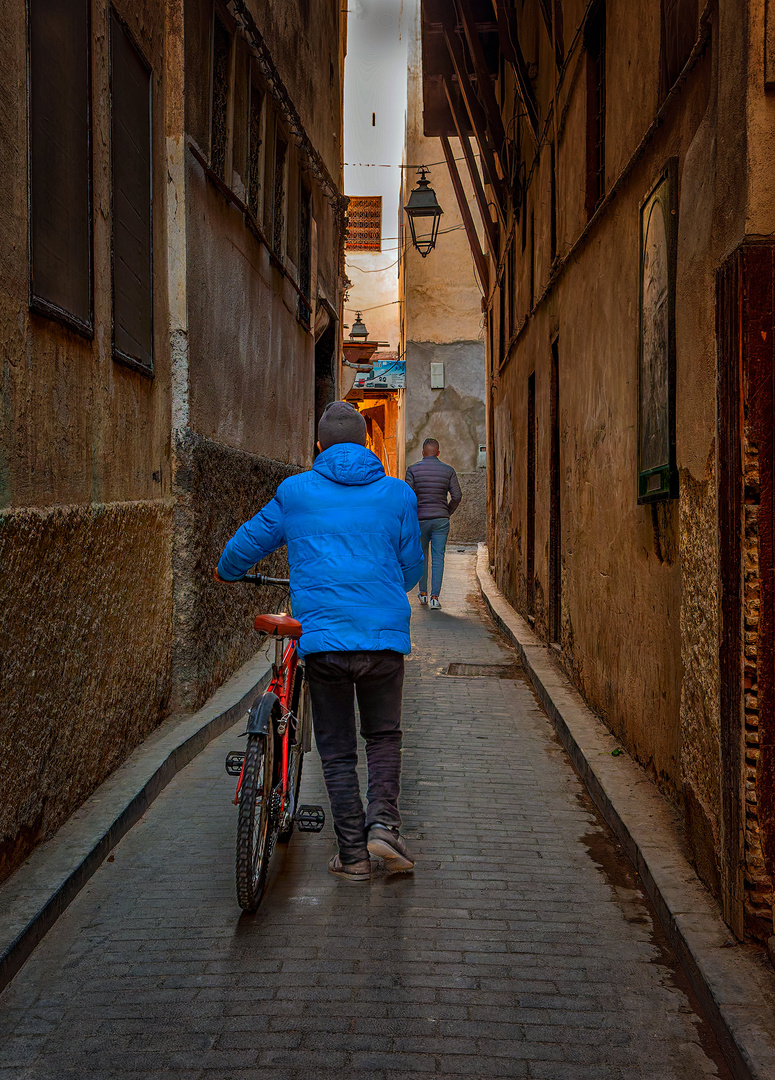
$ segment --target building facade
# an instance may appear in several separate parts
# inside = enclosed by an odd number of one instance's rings
[[[423,0],[424,133],[468,141],[475,193],[471,205],[486,238],[468,237],[487,274],[488,543],[498,586],[548,643],[587,701],[683,813],[687,839],[698,870],[737,936],[771,937],[775,840],[775,741],[772,567],[772,391],[775,75],[772,35],[765,34],[765,3],[587,0]]]
[[[407,204],[417,181],[418,166],[431,166],[429,178],[443,212],[437,246],[424,259],[413,246],[405,214],[401,210],[399,222],[399,305],[401,354],[406,362],[406,388],[402,420],[406,466],[420,459],[425,438],[436,438],[440,444],[442,458],[456,469],[464,499],[450,522],[450,539],[471,542],[486,538],[486,470],[480,448],[485,445],[485,360],[483,294],[439,138],[424,135],[421,48],[421,15],[419,2],[415,4],[414,28],[409,37],[406,131],[401,207]],[[468,200],[474,200],[470,177],[464,176],[461,181]],[[449,139],[452,157],[461,159],[459,139]]]
[[[0,116],[7,198],[0,209],[5,242],[0,257],[4,405],[0,449],[0,558],[3,568],[0,634],[0,878],[58,826],[167,714],[196,707],[256,648],[249,631],[257,597],[215,587],[209,574],[228,535],[270,497],[280,479],[312,462],[315,418],[336,393],[342,271],[342,88],[347,16],[331,1],[316,6],[313,33],[307,0],[281,4],[258,0],[175,0],[167,4],[97,0],[32,0],[0,5],[4,110]]]

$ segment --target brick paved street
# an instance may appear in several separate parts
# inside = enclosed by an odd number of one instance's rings
[[[407,666],[403,808],[406,834],[419,860],[415,877],[376,876],[370,886],[344,885],[326,874],[333,833],[295,835],[259,915],[240,918],[233,887],[234,782],[223,773],[223,759],[240,729],[216,741],[171,783],[84,889],[0,999],[0,1080],[81,1080],[85,1078],[276,1078],[352,1076],[362,1080],[423,1074],[452,1078],[526,1077],[550,1080],[687,1080],[728,1075],[706,1023],[698,1017],[629,867],[599,820],[525,681],[441,675],[449,662],[509,663],[514,656],[487,622],[475,593],[473,552],[450,551],[441,613],[417,608],[413,622],[414,653]],[[308,758],[303,799],[325,801],[315,753]]]

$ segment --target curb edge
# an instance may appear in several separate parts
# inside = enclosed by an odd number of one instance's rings
[[[724,1002],[717,991],[720,978],[719,967],[724,966],[716,956],[716,978],[707,971],[711,957],[684,933],[681,913],[673,910],[671,899],[662,889],[646,853],[628,825],[625,812],[619,809],[607,791],[605,783],[586,754],[559,705],[535,668],[530,653],[537,649],[548,658],[549,647],[524,622],[524,636],[535,641],[522,642],[510,621],[520,624],[525,621],[510,605],[493,580],[489,570],[489,553],[485,544],[479,544],[476,563],[477,588],[493,621],[514,646],[532,686],[597,808],[634,865],[654,906],[663,929],[676,953],[699,1000],[736,1080],[768,1080],[773,1076],[771,1058],[766,1046],[763,1056],[746,1038],[755,1022],[753,1002],[739,1023],[728,1013],[736,1011],[734,1003]],[[588,707],[565,675],[552,664],[552,681],[558,681],[585,709],[593,723],[616,741],[614,736]],[[697,888],[711,898],[685,857],[683,872],[694,880]],[[751,969],[752,997],[758,988],[758,980]],[[495,606],[508,609],[506,618]],[[771,1018],[770,1028],[775,1028],[775,1018]],[[654,787],[655,795],[666,802]],[[738,973],[730,972],[733,981]],[[641,770],[633,760],[633,767]],[[718,915],[718,922],[726,928]]]
[[[125,804],[99,838],[66,874],[12,941],[0,951],[0,994],[15,977],[43,938],[86,884],[116,844],[129,832],[171,780],[202,752],[210,742],[224,733],[245,713],[268,684],[272,666],[267,662],[266,668],[248,690],[239,691],[239,669],[232,677],[239,695],[214,716],[206,703],[200,711],[207,717],[194,732],[183,735],[179,741],[165,750],[152,772]],[[229,686],[228,681],[214,696],[228,696]],[[140,743],[124,764],[128,764],[144,744]],[[196,718],[195,714],[186,718],[190,722]],[[101,790],[98,786],[90,800]],[[104,783],[116,776],[114,772]]]

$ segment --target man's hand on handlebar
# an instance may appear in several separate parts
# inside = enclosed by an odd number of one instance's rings
[[[247,573],[241,578],[234,581],[228,581],[220,577],[216,566],[213,569],[213,577],[216,582],[223,583],[233,584],[241,582],[250,584],[280,587],[287,588],[290,584],[289,579],[269,577],[263,574]]]

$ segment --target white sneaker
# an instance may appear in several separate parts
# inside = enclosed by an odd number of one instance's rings
[[[429,604],[430,608],[435,609],[440,609],[441,607],[440,601],[438,597],[431,596]]]
[[[418,593],[418,599],[420,604],[424,605],[428,604],[428,598],[427,593]]]

